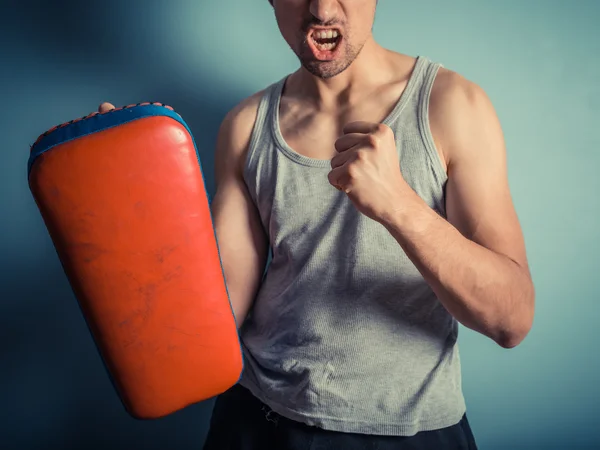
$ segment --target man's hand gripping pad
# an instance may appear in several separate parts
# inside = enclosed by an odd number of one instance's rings
[[[125,408],[136,419],[158,418],[224,392],[238,381],[242,371],[242,355],[234,316],[227,292],[201,167],[191,133],[183,119],[170,108],[159,104],[141,104],[89,116],[54,128],[40,136],[32,148],[28,166],[30,188],[103,361]]]

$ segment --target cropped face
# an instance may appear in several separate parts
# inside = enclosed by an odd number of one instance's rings
[[[348,68],[359,54],[365,43],[371,36],[377,2],[377,0],[273,0],[273,5],[278,26],[283,37],[299,59],[303,67],[316,76],[324,79],[333,77]]]

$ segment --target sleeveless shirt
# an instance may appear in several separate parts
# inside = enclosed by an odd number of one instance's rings
[[[244,168],[244,180],[269,238],[271,258],[250,313],[239,332],[245,361],[240,384],[274,411],[284,417],[328,430],[367,434],[407,436],[426,430],[440,429],[458,423],[466,410],[461,384],[461,370],[457,343],[458,323],[444,308],[428,284],[397,242],[383,226],[358,212],[346,195],[328,184],[330,161],[310,158],[295,152],[285,141],[279,127],[279,104],[286,77],[267,88],[260,102]],[[445,186],[447,177],[435,148],[428,121],[429,95],[440,64],[419,56],[406,87],[392,110],[383,122],[394,131],[401,172],[407,183],[429,206],[445,217]]]

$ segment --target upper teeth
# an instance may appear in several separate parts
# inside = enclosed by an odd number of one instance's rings
[[[329,30],[325,31],[315,31],[314,35],[316,39],[329,39],[338,37],[338,33],[337,30]]]

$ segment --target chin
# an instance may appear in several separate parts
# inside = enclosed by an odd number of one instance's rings
[[[302,66],[310,73],[316,77],[323,79],[329,79],[334,77],[340,74],[346,70],[351,64],[351,62],[344,62],[332,61],[328,62],[308,61],[302,61]]]

